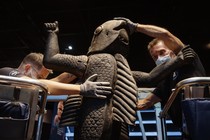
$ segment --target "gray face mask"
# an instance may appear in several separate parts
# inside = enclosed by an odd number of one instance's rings
[[[156,65],[159,65],[170,60],[171,59],[170,55],[167,55],[163,56],[157,57],[159,58],[155,61]]]

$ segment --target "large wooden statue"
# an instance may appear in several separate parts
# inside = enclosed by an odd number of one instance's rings
[[[49,32],[49,36],[44,61],[46,67],[59,71],[65,71],[76,75],[84,80],[91,75],[96,73],[98,76],[97,81],[101,81],[110,82],[112,86],[113,94],[105,99],[93,98],[86,98],[78,96],[71,96],[67,99],[61,121],[61,125],[75,125],[75,139],[82,140],[124,140],[128,139],[128,125],[132,125],[136,119],[136,91],[137,87],[146,86],[155,86],[162,80],[178,68],[191,62],[195,57],[194,51],[188,47],[182,49],[174,59],[156,67],[149,73],[138,71],[131,71],[127,62],[126,57],[129,51],[129,35],[133,33],[136,25],[129,24],[129,19],[119,18],[118,19],[110,20],[97,27],[94,33],[87,55],[76,56],[68,54],[60,54],[59,50],[57,34],[58,32],[58,22],[45,24]]]
[[[66,102],[61,120],[61,125],[74,125],[75,127],[74,138],[80,140],[125,140],[129,139],[128,132],[128,125],[133,125],[136,119],[136,101],[137,87],[126,58],[129,48],[129,28],[124,20],[110,20],[97,27],[93,36],[92,41],[87,54],[78,56],[67,54],[60,54],[59,49],[57,32],[58,34],[58,22],[50,23],[44,23],[49,33],[44,60],[44,65],[48,68],[58,71],[65,71],[76,75],[84,80],[92,74],[98,74],[97,81],[111,82],[113,94],[105,99],[92,98],[88,98],[77,96],[70,96]]]

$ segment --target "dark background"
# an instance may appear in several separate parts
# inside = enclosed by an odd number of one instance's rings
[[[92,38],[95,28],[104,22],[118,16],[126,17],[135,22],[146,24],[152,24],[167,28],[171,32],[182,40],[186,44],[190,44],[193,49],[197,52],[201,59],[207,72],[207,75],[210,75],[210,68],[209,55],[210,51],[208,48],[210,41],[210,18],[209,5],[205,2],[201,1],[169,0],[99,0],[1,0],[0,5],[0,66],[2,67],[6,66],[17,67],[24,56],[31,52],[44,52],[46,40],[46,35],[42,23],[58,21],[60,30],[59,39],[61,53],[67,53],[77,55],[86,54]],[[131,49],[128,59],[131,69],[135,70],[150,71],[155,65],[154,63],[148,54],[146,47],[151,38],[140,33],[136,33],[131,36],[130,43]],[[75,49],[71,51],[66,50],[67,45],[72,45]]]

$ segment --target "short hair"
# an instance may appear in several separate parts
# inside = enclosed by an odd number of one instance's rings
[[[21,64],[21,65],[24,64],[31,64],[37,68],[39,71],[43,66],[43,54],[42,53],[38,53],[32,52],[34,53],[29,53],[29,54],[25,56]]]
[[[156,38],[151,41],[150,42],[147,47],[149,51],[154,45],[155,45],[161,41],[163,41],[161,39],[157,38]]]

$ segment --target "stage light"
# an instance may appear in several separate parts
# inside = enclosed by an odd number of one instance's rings
[[[64,49],[67,50],[69,51],[74,49],[73,48],[70,44],[67,48]]]

